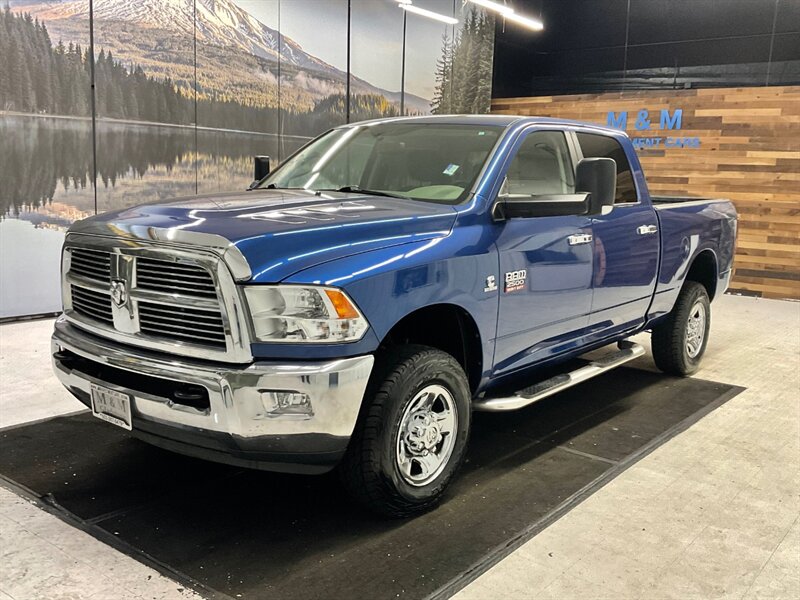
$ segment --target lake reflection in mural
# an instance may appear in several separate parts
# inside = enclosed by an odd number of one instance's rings
[[[59,310],[58,275],[59,253],[64,233],[72,222],[95,214],[95,195],[93,186],[91,121],[87,119],[2,115],[0,119],[0,224],[0,248],[3,254],[0,266],[0,318],[23,314],[39,314]],[[246,188],[252,179],[252,155],[259,154],[277,156],[277,137],[273,135],[198,129],[196,153],[194,128],[97,120],[97,211],[102,212],[173,197]],[[306,141],[301,138],[287,138],[283,146],[292,152]]]
[[[97,211],[101,212],[182,195],[246,188],[252,179],[252,156],[257,154],[277,156],[278,144],[274,135],[198,129],[197,134],[199,153],[195,152],[195,128],[132,123],[122,123],[99,120],[97,124],[98,147],[97,166]],[[20,218],[46,227],[65,228],[75,220],[94,214],[95,204],[93,188],[91,122],[83,119],[0,115],[0,182],[0,213],[5,218]],[[304,138],[289,138],[283,145],[291,152],[305,142]]]

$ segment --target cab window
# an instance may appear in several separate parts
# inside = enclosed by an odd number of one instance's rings
[[[577,133],[578,141],[584,158],[593,158],[598,157],[611,158],[616,161],[617,175],[617,180],[615,204],[632,203],[638,202],[638,198],[629,162],[621,145],[614,138],[597,134]]]
[[[564,132],[538,131],[527,135],[512,161],[507,172],[501,195],[515,197],[528,197],[532,196],[574,193],[574,171]]]

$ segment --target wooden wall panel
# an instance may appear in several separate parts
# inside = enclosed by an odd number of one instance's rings
[[[700,137],[700,148],[641,149],[639,153],[651,192],[658,195],[674,195],[727,197],[734,202],[739,213],[739,233],[732,291],[767,297],[800,299],[800,86],[783,87],[724,88],[674,91],[650,91],[502,99],[492,100],[493,113],[543,116],[573,119],[606,125],[608,111],[628,111],[628,132],[631,137],[661,136]],[[683,109],[682,130],[663,132],[658,129],[658,116],[661,109],[673,110]],[[637,112],[647,109],[654,125],[650,131],[636,131],[634,125]]]

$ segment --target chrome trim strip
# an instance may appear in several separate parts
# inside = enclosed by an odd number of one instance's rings
[[[252,277],[251,269],[244,256],[234,244],[222,236],[214,234],[190,231],[176,227],[168,228],[148,227],[126,223],[124,219],[116,221],[101,221],[95,218],[75,222],[70,228],[68,235],[76,234],[148,243],[157,243],[163,246],[176,246],[180,248],[193,247],[216,254],[227,265],[236,281],[246,281]]]

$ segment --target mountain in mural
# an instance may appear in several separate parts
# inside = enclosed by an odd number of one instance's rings
[[[321,99],[344,91],[347,73],[304,51],[298,43],[264,24],[230,0],[96,0],[93,4],[96,48],[113,52],[114,57],[125,64],[141,66],[146,73],[170,78],[178,86],[190,90],[194,77],[194,51],[193,36],[197,36],[197,63],[200,94],[238,100],[251,105],[276,106],[277,102],[276,90],[269,90],[270,84],[277,84],[279,51],[281,56],[281,80],[284,105],[300,110],[310,110]],[[11,2],[12,11],[29,14],[46,24],[52,39],[88,45],[89,2],[85,0],[43,1],[23,0]],[[354,93],[382,95],[392,102],[399,102],[401,94],[379,88],[357,77],[351,77],[351,88]],[[406,93],[406,104],[413,112],[429,112],[431,101]]]

